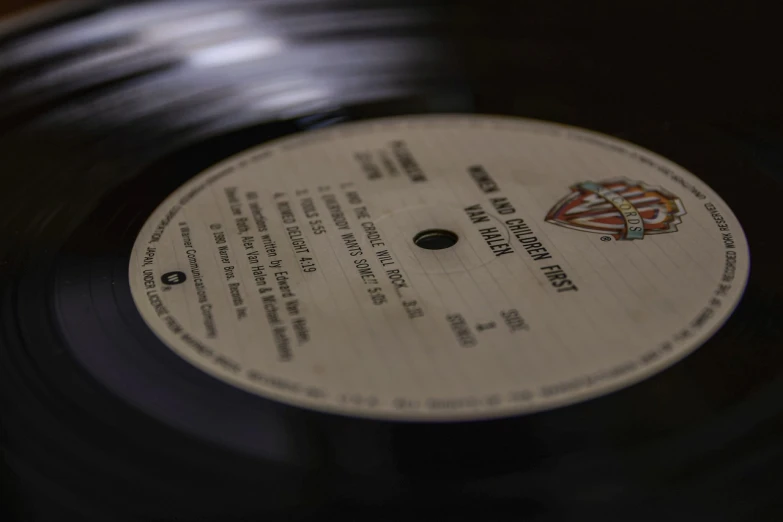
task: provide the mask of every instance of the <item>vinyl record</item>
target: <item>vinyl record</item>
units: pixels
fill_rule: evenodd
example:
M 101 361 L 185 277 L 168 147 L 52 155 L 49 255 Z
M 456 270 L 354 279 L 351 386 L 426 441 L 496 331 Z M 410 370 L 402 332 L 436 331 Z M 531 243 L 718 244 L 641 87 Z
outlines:
M 777 102 L 761 88 L 716 111 L 725 89 L 699 90 L 720 68 L 698 58 L 697 36 L 669 19 L 670 53 L 646 41 L 615 45 L 632 31 L 623 18 L 561 16 L 552 8 L 494 10 L 475 2 L 131 2 L 111 7 L 85 6 L 6 34 L 0 52 L 0 160 L 4 166 L 0 219 L 3 451 L 18 519 L 147 520 L 316 520 L 330 515 L 375 520 L 700 520 L 765 520 L 779 513 L 783 355 L 776 315 L 781 296 L 772 213 L 783 194 Z M 649 77 L 658 64 L 678 86 Z M 580 46 L 573 39 L 589 26 L 598 34 Z M 645 12 L 649 22 L 668 20 L 652 5 Z

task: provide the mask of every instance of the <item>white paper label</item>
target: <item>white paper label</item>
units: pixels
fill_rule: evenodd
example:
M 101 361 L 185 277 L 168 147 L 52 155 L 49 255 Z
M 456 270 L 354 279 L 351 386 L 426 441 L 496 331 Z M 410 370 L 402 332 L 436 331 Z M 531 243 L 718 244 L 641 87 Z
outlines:
M 357 416 L 418 420 L 469 419 L 508 416 L 581 401 L 637 382 L 668 367 L 704 343 L 728 317 L 741 297 L 749 271 L 748 247 L 740 225 L 728 206 L 697 177 L 654 153 L 610 137 L 571 127 L 520 119 L 469 115 L 428 115 L 351 123 L 280 139 L 236 155 L 194 177 L 164 201 L 141 229 L 129 263 L 131 291 L 142 317 L 166 346 L 210 375 L 261 396 L 297 406 Z

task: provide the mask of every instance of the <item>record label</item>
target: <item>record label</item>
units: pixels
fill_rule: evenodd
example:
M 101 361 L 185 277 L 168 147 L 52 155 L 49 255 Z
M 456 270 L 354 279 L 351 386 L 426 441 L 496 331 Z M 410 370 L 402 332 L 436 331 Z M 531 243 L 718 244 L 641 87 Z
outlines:
M 212 376 L 269 399 L 323 411 L 376 418 L 420 420 L 473 419 L 506 416 L 573 403 L 626 387 L 667 368 L 710 339 L 739 302 L 749 273 L 749 249 L 739 222 L 724 202 L 700 178 L 652 152 L 613 138 L 573 127 L 513 118 L 466 115 L 427 115 L 350 123 L 276 140 L 234 156 L 197 175 L 167 198 L 143 226 L 132 252 L 129 269 L 132 294 L 142 317 L 167 348 Z

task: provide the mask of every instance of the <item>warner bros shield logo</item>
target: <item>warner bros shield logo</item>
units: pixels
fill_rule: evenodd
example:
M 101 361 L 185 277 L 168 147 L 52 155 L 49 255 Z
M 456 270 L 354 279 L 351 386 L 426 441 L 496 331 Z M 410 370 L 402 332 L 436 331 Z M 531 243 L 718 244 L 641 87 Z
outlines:
M 610 235 L 619 240 L 643 239 L 646 235 L 676 232 L 682 217 L 686 212 L 680 199 L 666 190 L 648 186 L 641 182 L 624 179 L 613 179 L 597 183 L 593 182 L 584 182 L 571 186 L 571 193 L 558 202 L 546 216 L 546 222 L 581 231 Z

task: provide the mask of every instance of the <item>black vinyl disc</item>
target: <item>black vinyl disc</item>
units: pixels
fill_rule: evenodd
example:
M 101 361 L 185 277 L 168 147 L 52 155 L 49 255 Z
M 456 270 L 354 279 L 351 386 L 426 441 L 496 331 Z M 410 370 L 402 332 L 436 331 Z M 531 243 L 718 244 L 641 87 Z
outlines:
M 778 123 L 783 107 L 760 50 L 774 43 L 759 21 L 740 44 L 705 44 L 733 19 L 759 20 L 751 11 L 671 12 L 669 6 L 643 2 L 633 13 L 591 11 L 570 1 L 554 7 L 485 2 L 228 1 L 134 2 L 84 6 L 0 37 L 0 356 L 5 502 L 19 520 L 214 521 L 317 520 L 334 515 L 347 520 L 491 520 L 568 521 L 599 517 L 606 521 L 712 520 L 779 520 L 783 457 L 783 337 L 777 316 L 783 291 L 779 278 L 773 209 L 783 198 L 783 134 Z M 455 134 L 463 121 L 552 122 L 566 129 L 584 129 L 661 157 L 698 178 L 722 199 L 710 225 L 728 231 L 736 215 L 735 241 L 747 240 L 751 269 L 736 303 L 714 304 L 716 331 L 665 367 L 602 392 L 536 409 L 472 416 L 387 416 L 289 401 L 230 382 L 179 355 L 141 313 L 131 285 L 134 244 L 173 193 L 202 173 L 253 148 L 291 143 L 305 150 L 309 142 L 351 128 L 359 136 L 400 117 L 438 124 Z M 593 245 L 622 246 L 624 237 L 566 231 Z M 668 171 L 672 185 L 696 198 L 700 187 Z M 696 212 L 687 201 L 680 237 Z M 486 227 L 471 240 L 492 239 Z M 328 228 L 336 218 L 321 210 Z M 617 327 L 609 318 L 600 330 Z

